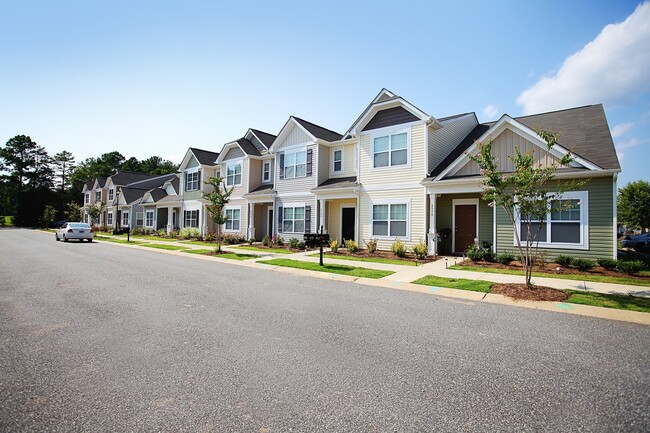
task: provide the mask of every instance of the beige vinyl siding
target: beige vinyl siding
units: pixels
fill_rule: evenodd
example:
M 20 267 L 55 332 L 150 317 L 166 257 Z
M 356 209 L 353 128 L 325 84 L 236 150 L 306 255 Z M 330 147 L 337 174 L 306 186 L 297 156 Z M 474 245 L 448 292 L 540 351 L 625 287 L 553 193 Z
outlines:
M 261 185 L 262 173 L 262 161 L 258 160 L 249 159 L 247 160 L 248 170 L 247 170 L 249 174 L 248 179 L 248 185 L 247 193 L 253 190 Z
M 326 203 L 326 210 L 327 230 L 330 236 L 330 239 L 337 239 L 341 242 L 341 211 L 342 207 L 356 207 L 357 203 L 357 199 L 343 199 L 339 200 L 328 200 Z M 366 245 L 362 243 L 358 246 L 362 249 Z M 356 221 L 355 222 L 356 226 L 359 226 Z
M 578 191 L 588 191 L 589 249 L 568 249 L 546 248 L 549 260 L 558 255 L 569 255 L 576 257 L 595 259 L 602 258 L 612 258 L 614 254 L 613 250 L 615 230 L 613 223 L 613 212 L 614 198 L 612 177 L 600 177 L 591 179 L 582 187 L 578 188 Z M 497 211 L 497 252 L 512 251 L 517 251 L 514 242 L 513 226 L 504 210 L 500 208 Z
M 360 137 L 360 180 L 363 185 L 386 185 L 400 183 L 418 183 L 424 178 L 425 156 L 425 131 L 426 125 L 421 123 L 410 127 L 397 126 L 378 130 L 374 130 L 364 133 Z M 374 168 L 373 141 L 374 137 L 398 133 L 408 129 L 410 139 L 409 152 L 409 164 L 405 166 L 401 166 Z
M 479 209 L 478 234 L 479 242 L 487 241 L 488 242 L 493 242 L 493 209 L 487 205 L 489 203 L 479 198 L 481 194 L 475 193 L 469 194 L 444 194 L 436 199 L 436 224 L 435 231 L 439 233 L 441 229 L 447 229 L 454 230 L 453 215 L 453 199 L 479 199 Z M 438 248 L 439 254 L 450 254 L 452 246 L 452 234 L 450 233 L 448 239 L 441 239 Z
M 244 152 L 237 146 L 232 146 L 227 152 L 223 160 L 224 161 L 244 158 L 245 156 Z
M 509 157 L 516 155 L 515 148 L 518 148 L 522 154 L 532 152 L 535 156 L 536 167 L 548 167 L 550 164 L 558 162 L 558 158 L 552 155 L 547 151 L 534 144 L 530 141 L 517 134 L 509 129 L 506 129 L 495 138 L 492 147 L 492 152 L 497 162 L 498 166 L 502 171 L 509 172 L 515 171 L 514 164 Z M 463 176 L 480 174 L 476 162 L 469 161 L 456 172 L 451 173 L 452 175 Z
M 318 176 L 319 153 L 318 152 L 317 145 L 313 144 L 305 147 L 308 149 L 312 149 L 312 176 L 307 176 L 298 178 L 282 179 L 279 178 L 280 171 L 279 164 L 280 158 L 276 154 L 275 181 L 275 188 L 279 197 L 283 194 L 304 193 L 309 191 L 317 186 Z
M 429 127 L 428 138 L 429 143 L 428 162 L 428 167 L 427 172 L 431 172 L 477 125 L 477 121 L 474 115 L 470 114 L 458 119 L 444 123 L 442 128 L 436 130 L 432 127 Z
M 341 146 L 333 146 L 329 151 L 329 164 L 327 172 L 331 178 L 356 176 L 355 165 L 356 154 L 355 156 L 356 143 L 352 143 Z M 334 172 L 334 150 L 342 150 L 342 172 Z
M 248 188 L 249 174 L 250 170 L 249 165 L 249 159 L 239 160 L 242 167 L 242 176 L 241 185 L 238 186 L 234 185 L 227 186 L 227 188 L 234 187 L 231 197 L 236 197 L 241 196 L 249 192 Z M 230 160 L 226 161 L 223 161 L 220 167 L 221 175 L 223 179 L 224 185 L 227 181 L 227 167 L 229 163 L 235 165 L 238 163 L 237 160 Z
M 233 235 L 240 235 L 246 237 L 247 233 L 248 223 L 248 205 L 247 200 L 243 199 L 232 199 L 224 208 L 224 213 L 226 209 L 233 208 L 233 207 L 241 209 L 240 214 L 240 231 L 225 231 L 225 225 L 222 227 L 223 233 Z
M 280 147 L 291 146 L 308 143 L 313 141 L 313 138 L 305 132 L 302 128 L 295 124 L 294 123 L 293 127 L 287 135 Z
M 403 239 L 407 246 L 411 247 L 419 242 L 420 239 L 426 242 L 426 229 L 425 224 L 426 202 L 422 187 L 421 188 L 408 189 L 388 191 L 365 191 L 360 194 L 358 215 L 359 215 L 358 227 L 360 227 L 360 232 L 357 236 L 360 245 L 365 245 L 365 242 L 372 238 L 372 222 L 371 218 L 372 208 L 372 203 L 379 204 L 386 201 L 390 201 L 391 203 L 402 202 L 409 204 L 408 210 L 407 239 Z M 378 239 L 378 248 L 382 250 L 389 250 L 395 239 Z
M 331 149 L 327 147 L 322 145 L 318 145 L 317 147 L 319 155 L 318 156 L 318 169 L 317 173 L 318 177 L 318 186 L 324 182 L 329 179 L 330 169 L 330 163 Z

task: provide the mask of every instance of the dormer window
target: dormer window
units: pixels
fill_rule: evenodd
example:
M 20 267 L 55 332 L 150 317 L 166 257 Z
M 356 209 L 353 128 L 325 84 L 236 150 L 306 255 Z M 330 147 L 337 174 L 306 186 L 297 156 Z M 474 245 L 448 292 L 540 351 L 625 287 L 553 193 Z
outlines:
M 101 190 L 96 190 L 95 199 L 96 202 L 100 202 L 101 200 Z
M 405 132 L 394 134 L 374 137 L 373 142 L 373 152 L 374 168 L 404 165 L 408 164 L 408 133 Z
M 242 165 L 241 161 L 236 163 L 227 165 L 226 186 L 238 186 L 242 184 Z

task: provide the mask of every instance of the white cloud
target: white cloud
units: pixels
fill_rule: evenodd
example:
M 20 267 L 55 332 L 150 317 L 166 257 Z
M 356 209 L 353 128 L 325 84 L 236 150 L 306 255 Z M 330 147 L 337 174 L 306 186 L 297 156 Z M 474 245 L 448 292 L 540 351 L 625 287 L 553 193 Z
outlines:
M 637 7 L 635 11 L 621 23 L 606 25 L 598 36 L 579 51 L 566 59 L 556 74 L 543 77 L 535 84 L 524 91 L 516 100 L 527 114 L 601 102 L 609 104 L 613 104 L 635 99 L 650 90 L 650 27 L 650 2 L 645 2 Z
M 486 118 L 491 119 L 493 119 L 498 113 L 498 107 L 495 106 L 491 104 L 488 104 L 483 110 L 483 114 Z
M 615 138 L 619 137 L 623 135 L 629 131 L 635 126 L 634 122 L 627 122 L 625 123 L 617 124 L 612 128 L 611 133 L 612 137 Z
M 620 143 L 616 143 L 616 148 L 620 150 L 627 149 L 638 145 L 646 142 L 649 140 L 643 140 L 643 141 L 636 138 L 632 138 L 632 139 Z

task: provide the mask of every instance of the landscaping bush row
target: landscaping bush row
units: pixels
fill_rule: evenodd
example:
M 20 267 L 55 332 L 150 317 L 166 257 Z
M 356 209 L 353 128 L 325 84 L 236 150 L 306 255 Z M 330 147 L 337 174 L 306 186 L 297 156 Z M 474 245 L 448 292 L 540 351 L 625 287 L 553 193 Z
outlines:
M 561 266 L 574 268 L 583 271 L 587 271 L 598 265 L 608 270 L 613 270 L 630 275 L 634 275 L 637 274 L 645 269 L 645 265 L 642 261 L 638 260 L 631 261 L 617 260 L 605 258 L 595 261 L 587 259 L 575 258 L 571 256 L 561 255 L 556 257 L 555 262 Z

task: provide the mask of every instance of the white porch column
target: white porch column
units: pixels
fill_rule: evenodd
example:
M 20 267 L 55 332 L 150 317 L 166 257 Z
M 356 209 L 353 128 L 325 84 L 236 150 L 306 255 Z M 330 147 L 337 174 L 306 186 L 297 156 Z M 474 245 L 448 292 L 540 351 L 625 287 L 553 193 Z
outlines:
M 255 232 L 254 211 L 254 204 L 249 202 L 248 207 L 248 214 L 249 218 L 248 219 L 249 221 L 247 233 L 247 239 L 255 238 L 254 237 Z
M 430 194 L 430 219 L 428 235 L 428 251 L 429 255 L 437 255 L 437 239 L 436 216 L 436 194 Z
M 320 229 L 320 226 L 323 226 L 324 232 L 324 233 L 328 233 L 327 223 L 326 218 L 326 207 L 325 209 L 326 204 L 326 200 L 320 198 L 319 203 L 319 226 L 317 227 L 317 231 L 321 230 Z
M 201 235 L 205 236 L 207 233 L 207 210 L 206 206 L 202 205 L 200 209 L 201 219 Z
M 173 214 L 174 210 L 171 206 L 167 208 L 168 212 L 167 224 L 166 228 L 167 234 L 169 236 L 173 230 Z

